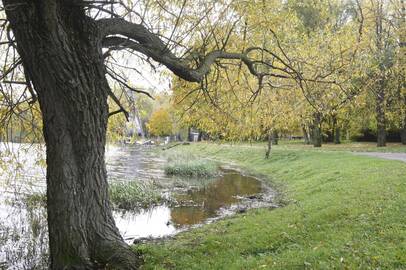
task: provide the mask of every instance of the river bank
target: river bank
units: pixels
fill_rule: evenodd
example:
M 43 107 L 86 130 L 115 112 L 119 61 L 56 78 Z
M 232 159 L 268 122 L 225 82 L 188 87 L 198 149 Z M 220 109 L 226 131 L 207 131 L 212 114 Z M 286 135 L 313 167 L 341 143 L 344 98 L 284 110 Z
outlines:
M 181 146 L 168 150 L 171 154 L 184 153 L 213 158 L 221 162 L 232 163 L 250 172 L 265 175 L 273 186 L 285 195 L 286 206 L 275 209 L 257 209 L 184 233 L 162 243 L 149 243 L 139 245 L 134 248 L 143 253 L 145 264 L 142 269 L 390 269 L 406 269 L 406 225 L 404 225 L 406 197 L 406 164 L 399 161 L 393 161 L 351 154 L 344 146 L 341 150 L 330 151 L 318 150 L 302 147 L 275 147 L 269 160 L 264 159 L 264 148 L 260 146 L 251 147 L 246 145 L 228 146 L 202 143 L 188 146 Z

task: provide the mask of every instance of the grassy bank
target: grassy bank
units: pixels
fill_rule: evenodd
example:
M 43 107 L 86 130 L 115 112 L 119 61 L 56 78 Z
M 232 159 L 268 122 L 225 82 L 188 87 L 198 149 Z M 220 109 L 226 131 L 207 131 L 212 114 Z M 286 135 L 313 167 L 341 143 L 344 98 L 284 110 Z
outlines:
M 270 160 L 264 160 L 264 147 L 259 145 L 251 147 L 245 145 L 235 146 L 224 146 L 212 144 L 199 144 L 188 146 L 183 146 L 172 150 L 173 155 L 180 152 L 214 158 L 224 162 L 232 162 L 250 171 L 266 175 L 285 195 L 291 201 L 288 205 L 271 211 L 267 209 L 252 210 L 244 214 L 179 235 L 174 239 L 158 244 L 145 244 L 135 248 L 144 252 L 145 263 L 143 269 L 406 269 L 406 163 L 355 155 L 347 152 L 344 146 L 341 151 L 314 150 L 310 148 L 288 146 L 275 147 Z

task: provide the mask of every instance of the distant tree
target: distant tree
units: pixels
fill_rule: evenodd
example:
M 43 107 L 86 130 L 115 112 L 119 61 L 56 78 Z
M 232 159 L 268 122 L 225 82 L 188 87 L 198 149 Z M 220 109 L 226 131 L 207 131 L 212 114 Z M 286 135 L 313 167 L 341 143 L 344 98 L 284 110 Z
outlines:
M 167 109 L 158 109 L 157 111 L 153 112 L 149 121 L 147 124 L 147 128 L 148 128 L 150 134 L 154 136 L 167 136 L 172 134 L 173 132 L 173 126 L 171 117 Z
M 382 147 L 386 145 L 386 133 L 391 124 L 390 117 L 391 110 L 399 105 L 401 108 L 405 106 L 395 103 L 403 101 L 401 91 L 402 77 L 404 77 L 404 68 L 402 62 L 404 58 L 404 50 L 402 55 L 402 40 L 405 36 L 402 32 L 404 28 L 404 14 L 405 4 L 403 0 L 386 1 L 384 0 L 373 0 L 369 1 L 361 2 L 364 15 L 366 52 L 370 60 L 366 63 L 367 69 L 365 73 L 367 77 L 365 81 L 371 86 L 367 94 L 371 96 L 368 106 L 375 108 L 375 119 L 377 139 L 377 146 Z M 401 123 L 404 110 L 400 109 L 395 113 L 399 119 L 395 122 Z M 392 102 L 395 98 L 398 102 Z M 399 91 L 394 90 L 399 87 Z

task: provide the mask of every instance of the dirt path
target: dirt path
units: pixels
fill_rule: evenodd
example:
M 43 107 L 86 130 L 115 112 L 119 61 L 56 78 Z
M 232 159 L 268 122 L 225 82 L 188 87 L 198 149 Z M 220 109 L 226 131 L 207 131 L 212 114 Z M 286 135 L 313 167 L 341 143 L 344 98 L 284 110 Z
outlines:
M 405 162 L 406 162 L 406 153 L 393 153 L 375 152 L 355 152 L 355 154 L 363 155 L 368 156 L 375 157 L 392 160 L 399 160 Z

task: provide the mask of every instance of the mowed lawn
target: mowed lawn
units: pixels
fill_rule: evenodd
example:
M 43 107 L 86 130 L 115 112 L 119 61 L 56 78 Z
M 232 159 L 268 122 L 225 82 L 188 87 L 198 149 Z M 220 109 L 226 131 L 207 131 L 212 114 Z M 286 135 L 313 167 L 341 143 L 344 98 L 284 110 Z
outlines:
M 143 244 L 134 248 L 142 252 L 145 262 L 143 269 L 406 269 L 406 163 L 352 154 L 346 150 L 351 149 L 351 145 L 330 151 L 328 146 L 318 149 L 292 145 L 275 147 L 269 160 L 264 159 L 264 145 L 224 145 L 200 143 L 172 148 L 170 154 L 185 153 L 212 158 L 237 165 L 249 172 L 263 175 L 280 193 L 278 200 L 284 205 L 279 208 L 254 210 L 178 235 L 174 238 L 160 243 Z M 406 148 L 398 147 L 394 147 L 400 152 L 405 152 Z

